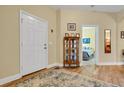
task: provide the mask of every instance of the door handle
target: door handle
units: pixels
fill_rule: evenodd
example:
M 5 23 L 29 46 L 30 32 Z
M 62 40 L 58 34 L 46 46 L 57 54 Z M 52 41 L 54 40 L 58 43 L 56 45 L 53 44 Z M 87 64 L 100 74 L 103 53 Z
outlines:
M 44 47 L 44 49 L 47 49 L 47 47 Z
M 45 47 L 47 44 L 44 44 Z

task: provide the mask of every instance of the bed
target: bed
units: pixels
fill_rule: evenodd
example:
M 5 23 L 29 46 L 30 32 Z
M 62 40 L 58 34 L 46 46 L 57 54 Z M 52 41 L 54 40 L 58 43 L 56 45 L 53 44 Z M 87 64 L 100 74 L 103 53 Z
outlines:
M 82 51 L 83 53 L 82 52 L 83 58 L 84 59 L 82 60 L 87 61 L 93 58 L 94 57 L 94 53 L 95 53 L 94 49 L 90 47 L 83 47 Z

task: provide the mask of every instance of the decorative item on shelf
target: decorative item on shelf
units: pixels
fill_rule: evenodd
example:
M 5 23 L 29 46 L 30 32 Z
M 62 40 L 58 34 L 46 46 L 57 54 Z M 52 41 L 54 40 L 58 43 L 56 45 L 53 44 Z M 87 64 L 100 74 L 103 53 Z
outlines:
M 72 37 L 72 33 L 69 33 L 69 36 Z
M 76 33 L 75 32 L 74 37 L 76 37 Z
M 105 29 L 104 35 L 105 34 L 104 40 L 106 41 L 104 41 L 105 53 L 111 53 L 111 30 L 109 29 Z
M 121 39 L 124 39 L 124 31 L 121 31 Z
M 69 33 L 65 33 L 65 37 L 69 37 Z
M 76 33 L 76 37 L 80 37 L 80 34 L 78 33 Z
M 74 37 L 75 35 L 75 33 L 71 33 L 71 36 Z
M 76 31 L 76 23 L 67 23 L 67 30 L 70 31 Z

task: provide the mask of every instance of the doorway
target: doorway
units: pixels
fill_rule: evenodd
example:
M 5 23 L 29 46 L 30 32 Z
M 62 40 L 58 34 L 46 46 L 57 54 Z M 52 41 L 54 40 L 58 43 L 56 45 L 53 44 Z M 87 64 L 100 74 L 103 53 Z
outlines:
M 83 25 L 82 28 L 82 36 L 81 40 L 82 44 L 81 42 L 82 46 L 82 55 L 81 59 L 82 63 L 95 64 L 99 63 L 98 62 L 98 26 L 94 25 Z
M 25 75 L 39 70 L 47 67 L 48 63 L 48 22 L 45 20 L 28 13 L 24 11 L 21 11 L 20 14 L 20 70 L 22 75 Z

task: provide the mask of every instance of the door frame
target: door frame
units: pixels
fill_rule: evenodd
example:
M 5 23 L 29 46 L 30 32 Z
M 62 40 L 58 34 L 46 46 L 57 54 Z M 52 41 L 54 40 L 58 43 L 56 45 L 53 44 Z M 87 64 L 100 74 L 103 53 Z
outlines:
M 20 66 L 19 67 L 20 67 L 20 74 L 21 74 L 21 76 L 23 76 L 23 31 L 22 31 L 22 17 L 23 17 L 23 14 L 26 14 L 26 15 L 33 17 L 41 21 L 43 21 L 46 22 L 48 26 L 48 21 L 44 19 L 41 18 L 34 15 L 33 15 L 23 10 L 20 10 L 20 15 L 19 16 L 21 16 L 19 17 L 20 19 L 19 21 L 20 21 L 19 27 L 20 26 Z M 47 31 L 46 33 L 47 33 L 47 66 L 48 66 L 48 30 Z M 49 29 L 47 28 L 47 29 Z
M 96 60 L 95 64 L 99 64 L 99 26 L 97 25 L 82 25 L 81 28 L 81 39 L 82 37 L 82 28 L 85 27 L 96 27 L 96 28 L 95 39 L 96 37 L 95 42 L 96 54 L 95 58 Z M 81 49 L 80 53 L 81 57 L 80 58 L 80 62 L 83 63 L 82 58 L 82 40 L 81 43 L 81 47 L 80 51 Z

